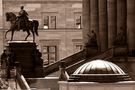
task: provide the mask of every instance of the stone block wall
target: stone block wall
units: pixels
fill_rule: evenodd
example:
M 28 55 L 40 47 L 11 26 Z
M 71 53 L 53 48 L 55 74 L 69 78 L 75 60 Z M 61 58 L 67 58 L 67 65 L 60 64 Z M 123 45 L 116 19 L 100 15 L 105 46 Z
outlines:
M 82 37 L 82 30 L 83 29 L 79 30 L 68 29 L 68 31 L 62 30 L 48 30 L 44 31 L 39 29 L 39 36 L 34 37 L 36 38 L 36 43 L 38 44 L 38 48 L 41 52 L 42 50 L 42 46 L 47 45 L 52 45 L 56 44 L 58 47 L 57 51 L 58 57 L 57 59 L 60 60 L 75 53 L 74 48 L 75 50 L 74 45 L 77 41 L 78 44 L 78 42 L 82 44 L 83 44 Z M 7 39 L 4 39 L 4 35 L 5 31 L 2 32 L 1 30 L 0 35 L 1 33 L 0 39 L 1 37 L 0 41 L 1 47 L 0 46 L 1 52 L 4 48 L 4 44 L 5 46 L 6 42 L 10 40 L 11 36 L 11 32 L 10 31 L 7 35 Z M 21 32 L 16 32 L 15 31 L 13 40 L 18 41 L 23 41 L 25 38 L 27 34 L 26 32 L 20 31 Z M 32 39 L 32 34 L 28 37 L 28 41 L 32 41 L 33 37 Z
M 128 82 L 124 82 L 122 83 L 123 82 L 118 83 L 120 82 L 116 83 L 101 83 L 87 82 L 70 82 L 60 81 L 59 84 L 59 90 L 135 90 L 135 82 L 134 81 Z
M 79 12 L 82 13 L 82 0 L 69 0 L 71 1 L 65 0 L 64 1 L 62 0 L 55 1 L 53 0 L 24 0 L 25 1 L 17 0 L 18 1 L 10 0 L 3 0 L 3 26 L 4 28 L 8 28 L 9 26 L 6 21 L 5 18 L 5 13 L 8 12 L 13 12 L 17 15 L 20 10 L 20 6 L 23 5 L 25 10 L 28 12 L 30 20 L 31 19 L 35 19 L 39 21 L 39 27 L 42 28 L 43 28 L 43 22 L 44 22 L 43 18 L 45 14 L 50 15 L 56 15 L 56 21 L 57 19 L 56 27 L 59 28 L 75 28 L 75 12 Z

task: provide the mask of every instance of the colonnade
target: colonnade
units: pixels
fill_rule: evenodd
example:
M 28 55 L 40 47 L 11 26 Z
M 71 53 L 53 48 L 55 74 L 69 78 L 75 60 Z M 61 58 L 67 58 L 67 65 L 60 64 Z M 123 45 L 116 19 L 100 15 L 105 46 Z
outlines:
M 108 49 L 109 48 L 113 47 L 113 43 L 116 37 L 121 31 L 125 33 L 126 37 L 126 39 L 127 45 L 129 50 L 135 50 L 135 0 L 83 0 L 83 32 L 84 44 L 86 44 L 88 42 L 89 38 L 88 34 L 90 34 L 92 30 L 94 30 L 97 36 L 97 39 L 98 45 L 101 51 L 104 51 Z

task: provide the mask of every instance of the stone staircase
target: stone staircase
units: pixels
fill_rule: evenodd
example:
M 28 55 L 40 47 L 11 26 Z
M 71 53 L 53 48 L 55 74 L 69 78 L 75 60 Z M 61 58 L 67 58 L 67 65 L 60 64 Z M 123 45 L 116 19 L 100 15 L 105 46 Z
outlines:
M 66 68 L 68 73 L 69 74 L 73 73 L 78 67 L 84 63 L 85 63 L 91 60 L 98 59 L 105 59 L 112 58 L 112 51 L 113 53 L 112 48 L 111 48 L 107 50 L 106 51 L 97 53 L 94 55 L 89 56 L 89 58 L 86 58 L 86 52 L 87 51 L 83 50 L 68 57 L 58 61 L 50 65 L 45 66 L 44 69 L 44 76 L 46 76 L 50 74 L 59 70 L 59 67 L 60 63 L 64 61 L 65 63 Z
M 59 66 L 62 61 L 64 61 L 67 67 L 68 66 L 69 66 L 73 64 L 77 63 L 77 62 L 82 60 L 85 59 L 85 51 L 83 51 L 85 50 L 81 51 L 68 57 L 58 61 L 50 65 L 48 65 L 44 67 L 43 66 L 44 72 L 44 76 L 46 76 L 50 74 L 59 70 Z

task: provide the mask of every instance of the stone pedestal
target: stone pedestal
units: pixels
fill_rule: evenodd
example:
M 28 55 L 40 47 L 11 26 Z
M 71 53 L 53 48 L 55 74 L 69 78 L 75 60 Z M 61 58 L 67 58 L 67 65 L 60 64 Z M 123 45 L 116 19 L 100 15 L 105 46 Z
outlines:
M 86 49 L 87 47 L 86 52 L 86 58 L 92 57 L 96 55 L 98 52 L 98 47 L 88 47 L 87 45 Z
M 113 56 L 116 57 L 127 57 L 128 55 L 128 50 L 127 46 L 123 46 L 121 47 L 117 47 L 113 49 Z
M 8 42 L 6 48 L 9 59 L 9 61 L 10 59 L 12 63 L 9 65 L 15 66 L 15 63 L 18 62 L 18 67 L 20 68 L 21 72 L 24 76 L 24 77 L 28 78 L 41 77 L 43 76 L 43 60 L 41 58 L 41 53 L 37 50 L 37 46 L 36 43 L 25 41 L 10 41 L 12 42 Z

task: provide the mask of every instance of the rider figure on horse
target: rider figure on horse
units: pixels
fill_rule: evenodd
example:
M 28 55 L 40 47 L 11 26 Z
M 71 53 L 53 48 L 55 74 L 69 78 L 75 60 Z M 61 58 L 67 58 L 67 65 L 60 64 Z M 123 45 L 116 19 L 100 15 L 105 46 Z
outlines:
M 24 30 L 24 31 L 26 30 L 22 28 L 26 28 L 28 25 L 28 13 L 24 10 L 24 6 L 21 6 L 21 9 L 18 14 L 19 14 L 18 19 L 19 23 L 18 28 L 20 28 Z

